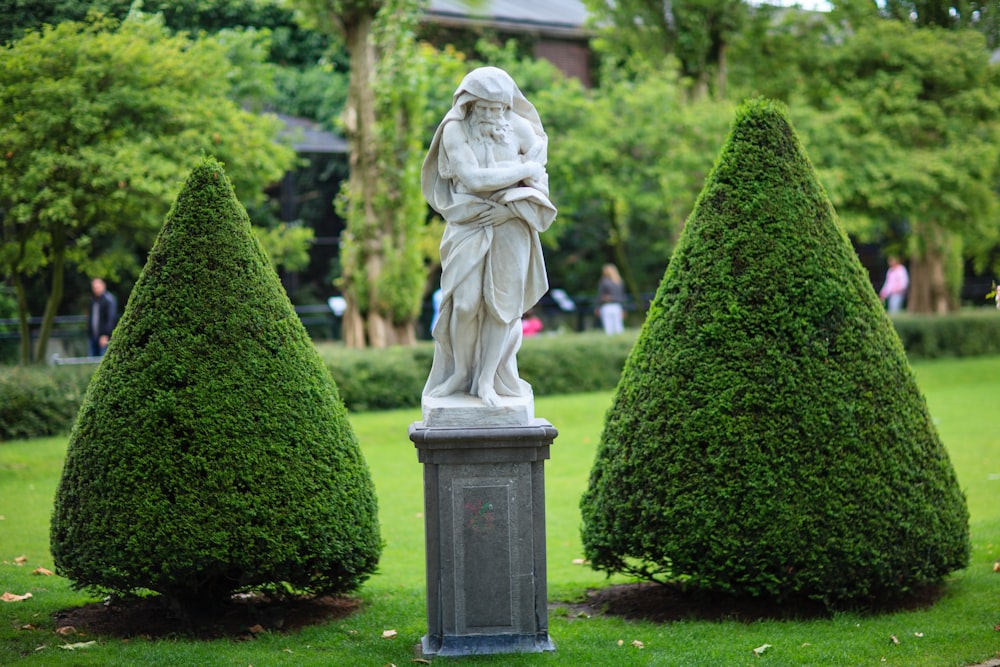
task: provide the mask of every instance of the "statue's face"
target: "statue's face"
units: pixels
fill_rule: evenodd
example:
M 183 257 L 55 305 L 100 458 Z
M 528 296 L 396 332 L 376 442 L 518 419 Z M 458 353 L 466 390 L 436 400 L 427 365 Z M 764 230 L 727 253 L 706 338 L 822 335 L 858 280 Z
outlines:
M 472 120 L 476 123 L 486 123 L 492 125 L 498 125 L 503 118 L 506 108 L 503 103 L 484 100 L 476 100 L 472 106 Z

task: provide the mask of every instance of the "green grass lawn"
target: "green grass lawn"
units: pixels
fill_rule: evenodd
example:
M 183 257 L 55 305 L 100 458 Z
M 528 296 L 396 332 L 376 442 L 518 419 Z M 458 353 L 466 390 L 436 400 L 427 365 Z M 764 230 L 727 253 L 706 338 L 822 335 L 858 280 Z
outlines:
M 971 566 L 949 578 L 944 597 L 930 609 L 875 616 L 842 612 L 828 619 L 800 621 L 717 622 L 687 621 L 659 625 L 600 616 L 578 617 L 557 607 L 550 612 L 550 630 L 558 650 L 550 654 L 489 656 L 433 661 L 478 665 L 671 665 L 964 666 L 998 656 L 1000 645 L 1000 573 L 993 573 L 993 563 L 1000 558 L 1000 435 L 996 407 L 1000 389 L 1000 356 L 920 363 L 914 368 L 969 501 L 973 550 Z M 0 664 L 71 665 L 230 665 L 234 667 L 282 665 L 413 665 L 413 648 L 425 631 L 422 471 L 406 428 L 419 418 L 419 410 L 355 414 L 351 417 L 378 490 L 385 549 L 379 571 L 360 591 L 364 609 L 355 615 L 290 633 L 266 633 L 253 640 L 122 639 L 56 635 L 53 612 L 92 601 L 87 595 L 72 591 L 66 579 L 32 574 L 37 567 L 54 569 L 48 550 L 48 523 L 66 444 L 66 437 L 0 443 L 0 593 L 32 594 L 23 602 L 0 602 Z M 610 393 L 538 398 L 535 411 L 559 429 L 546 470 L 549 599 L 555 601 L 579 600 L 588 588 L 608 585 L 606 577 L 573 562 L 581 558 L 578 500 L 585 487 Z M 69 650 L 63 645 L 93 641 L 90 646 Z M 397 631 L 396 639 L 382 639 L 384 629 Z M 752 649 L 770 644 L 760 657 Z

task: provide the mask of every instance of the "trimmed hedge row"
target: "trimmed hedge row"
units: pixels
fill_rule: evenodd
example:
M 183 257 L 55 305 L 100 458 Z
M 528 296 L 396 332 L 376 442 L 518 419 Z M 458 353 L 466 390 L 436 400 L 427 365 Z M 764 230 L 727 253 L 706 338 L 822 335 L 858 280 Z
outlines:
M 962 311 L 954 316 L 946 316 L 901 314 L 891 317 L 894 327 L 910 360 L 989 355 L 1000 353 L 1000 311 L 989 307 Z
M 609 337 L 599 332 L 575 333 L 526 339 L 519 354 L 519 368 L 522 377 L 532 385 L 536 396 L 614 390 L 637 332 L 633 330 L 621 336 Z M 349 350 L 335 344 L 319 344 L 319 353 L 331 371 L 345 404 L 351 412 L 416 407 L 432 360 L 433 348 L 429 342 L 417 346 L 384 350 Z M 44 436 L 68 432 L 76 416 L 84 392 L 95 367 L 28 368 L 0 366 L 0 441 Z M 893 322 L 910 360 L 1000 354 L 1000 312 L 986 308 L 963 311 L 946 317 L 907 315 L 894 317 Z
M 94 368 L 94 366 L 38 367 L 0 366 L 0 442 L 7 440 L 49 436 L 69 432 L 75 419 Z
M 518 366 L 521 377 L 531 385 L 536 396 L 608 390 L 614 388 L 635 338 L 635 332 L 609 337 L 599 332 L 526 338 L 518 355 Z M 330 368 L 346 406 L 351 410 L 356 411 L 417 407 L 433 359 L 433 345 L 428 342 L 411 347 L 402 347 L 376 351 L 346 349 L 340 346 L 320 345 L 319 350 L 321 356 Z

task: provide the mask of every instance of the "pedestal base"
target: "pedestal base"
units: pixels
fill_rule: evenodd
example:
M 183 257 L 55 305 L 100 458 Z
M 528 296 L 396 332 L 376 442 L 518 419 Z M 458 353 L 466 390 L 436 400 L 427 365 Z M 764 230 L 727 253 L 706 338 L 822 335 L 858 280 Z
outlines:
M 427 657 L 436 656 L 447 657 L 509 653 L 537 653 L 555 650 L 555 646 L 550 637 L 546 634 L 536 636 L 524 635 L 485 635 L 441 636 L 433 637 L 426 634 L 422 639 L 420 649 L 421 655 Z
M 420 422 L 411 425 L 409 434 L 424 465 L 424 480 L 428 630 L 421 647 L 425 655 L 455 656 L 480 654 L 552 651 L 555 647 L 548 635 L 543 464 L 557 430 L 545 420 L 533 419 L 529 425 L 468 428 L 429 428 Z
M 500 397 L 498 406 L 486 406 L 480 398 L 465 394 L 457 394 L 439 398 L 422 396 L 422 408 L 423 426 L 430 428 L 476 428 L 506 426 L 528 426 L 534 421 L 534 413 L 533 396 L 515 397 Z

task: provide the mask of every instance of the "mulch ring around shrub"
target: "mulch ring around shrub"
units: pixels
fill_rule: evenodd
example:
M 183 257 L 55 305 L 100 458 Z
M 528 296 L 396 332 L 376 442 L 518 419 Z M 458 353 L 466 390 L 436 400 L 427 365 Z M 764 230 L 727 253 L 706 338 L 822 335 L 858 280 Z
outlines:
M 54 616 L 57 632 L 65 636 L 88 635 L 154 639 L 168 637 L 183 637 L 208 640 L 223 638 L 251 639 L 262 632 L 291 632 L 301 628 L 347 617 L 361 609 L 363 603 L 357 598 L 331 596 L 270 598 L 260 594 L 236 595 L 217 609 L 186 617 L 161 596 L 118 598 L 110 601 L 98 602 L 56 612 Z
M 780 603 L 770 599 L 747 597 L 735 597 L 695 590 L 676 584 L 641 583 L 614 585 L 598 589 L 589 589 L 583 601 L 551 604 L 550 609 L 567 609 L 569 619 L 596 616 L 614 616 L 627 619 L 664 623 L 687 620 L 755 622 L 761 620 L 804 620 L 828 618 L 833 614 L 821 603 L 807 599 L 787 600 Z M 865 613 L 887 613 L 928 608 L 934 604 L 945 591 L 940 585 L 927 585 L 913 591 L 909 596 L 895 601 L 870 605 L 864 609 Z

